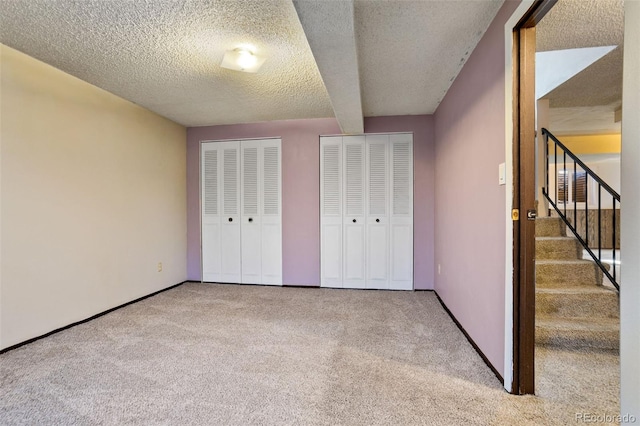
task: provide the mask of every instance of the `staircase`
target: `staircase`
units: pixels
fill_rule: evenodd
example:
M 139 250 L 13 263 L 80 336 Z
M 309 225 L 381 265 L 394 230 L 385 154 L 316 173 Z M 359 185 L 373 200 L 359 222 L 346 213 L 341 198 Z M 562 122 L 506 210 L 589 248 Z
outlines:
M 595 262 L 582 259 L 582 247 L 576 238 L 566 236 L 566 227 L 561 218 L 551 217 L 536 219 L 536 344 L 546 346 L 574 350 L 619 351 L 619 300 L 618 293 L 613 287 L 603 286 L 603 274 Z

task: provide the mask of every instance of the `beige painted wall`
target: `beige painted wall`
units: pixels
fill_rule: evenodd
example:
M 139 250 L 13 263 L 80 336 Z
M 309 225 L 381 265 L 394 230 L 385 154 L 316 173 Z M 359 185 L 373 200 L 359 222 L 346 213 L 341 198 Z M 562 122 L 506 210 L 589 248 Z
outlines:
M 0 171 L 1 186 L 0 348 L 7 347 L 180 282 L 186 279 L 186 128 L 10 48 L 0 45 L 2 74 L 1 88 Z M 158 272 L 158 262 L 163 264 L 162 272 Z

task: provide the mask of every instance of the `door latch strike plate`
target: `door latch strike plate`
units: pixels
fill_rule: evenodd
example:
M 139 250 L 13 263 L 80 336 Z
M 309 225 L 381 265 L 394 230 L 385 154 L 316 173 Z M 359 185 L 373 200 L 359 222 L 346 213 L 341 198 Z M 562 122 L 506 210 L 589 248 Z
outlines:
M 518 221 L 519 219 L 519 209 L 512 209 L 512 211 L 511 216 L 513 221 Z

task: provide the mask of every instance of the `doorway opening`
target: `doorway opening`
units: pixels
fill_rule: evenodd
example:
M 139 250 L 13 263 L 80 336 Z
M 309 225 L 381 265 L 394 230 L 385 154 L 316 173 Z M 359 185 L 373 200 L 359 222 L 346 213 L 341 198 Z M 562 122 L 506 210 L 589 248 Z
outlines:
M 525 394 L 556 392 L 559 380 L 581 390 L 583 400 L 592 407 L 613 414 L 617 412 L 617 397 L 619 389 L 618 331 L 607 328 L 619 318 L 618 296 L 613 287 L 607 289 L 607 281 L 594 263 L 583 259 L 583 249 L 567 229 L 564 222 L 557 218 L 540 218 L 549 215 L 550 210 L 542 191 L 567 205 L 586 207 L 591 196 L 590 177 L 581 172 L 580 166 L 561 167 L 560 173 L 550 173 L 545 157 L 553 158 L 544 142 L 550 124 L 539 125 L 541 121 L 549 121 L 549 100 L 552 106 L 551 116 L 557 116 L 559 105 L 564 107 L 562 112 L 567 113 L 568 107 L 577 107 L 584 92 L 575 94 L 574 105 L 567 104 L 567 92 L 577 86 L 568 79 L 551 91 L 542 104 L 546 109 L 541 110 L 540 91 L 536 89 L 536 56 L 538 40 L 549 45 L 548 34 L 540 39 L 541 31 L 552 26 L 547 24 L 561 8 L 563 18 L 584 13 L 583 5 L 566 2 L 556 5 L 556 1 L 536 1 L 514 29 L 513 38 L 514 85 L 513 90 L 513 203 L 514 213 L 513 232 L 513 343 L 514 347 L 512 393 Z M 593 62 L 596 68 L 622 54 L 615 46 Z M 571 38 L 576 25 L 573 20 L 567 20 L 562 30 L 565 38 Z M 577 80 L 585 80 L 592 71 L 577 74 Z M 573 212 L 574 228 L 581 213 Z M 612 242 L 614 253 L 619 244 L 613 236 Z M 587 222 L 590 218 L 590 213 L 586 212 L 581 215 Z M 614 205 L 612 216 L 615 230 L 616 213 Z M 608 105 L 613 119 L 615 106 Z M 551 186 L 546 176 L 547 172 L 552 177 Z M 545 16 L 551 17 L 539 25 Z M 622 91 L 620 66 L 620 95 Z M 568 44 L 565 48 L 577 48 Z

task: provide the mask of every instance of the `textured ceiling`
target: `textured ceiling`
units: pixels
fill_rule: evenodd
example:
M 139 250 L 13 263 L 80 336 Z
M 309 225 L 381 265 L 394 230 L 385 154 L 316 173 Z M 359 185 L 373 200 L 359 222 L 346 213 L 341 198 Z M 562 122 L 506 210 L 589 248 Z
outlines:
M 622 93 L 622 65 L 623 47 L 618 47 L 608 54 L 549 93 L 545 98 L 550 100 L 550 107 L 557 108 L 607 105 L 611 104 L 614 110 L 621 105 Z
M 622 71 L 624 16 L 622 0 L 560 0 L 536 27 L 536 43 L 537 51 L 544 51 L 599 46 L 618 45 L 616 49 L 543 97 L 549 99 L 551 123 L 561 123 L 562 132 L 620 131 L 619 123 L 613 123 L 613 111 L 621 106 L 622 94 Z M 598 111 L 605 115 L 598 117 Z
M 536 51 L 558 50 L 582 47 L 588 47 L 614 45 L 621 45 L 623 40 L 624 26 L 623 0 L 559 0 L 536 27 Z
M 0 4 L 0 41 L 71 74 L 187 126 L 333 116 L 331 105 L 292 3 L 284 0 L 236 1 L 172 1 L 154 0 L 140 1 L 2 0 Z M 258 74 L 248 74 L 224 69 L 219 66 L 225 51 L 245 43 L 253 45 L 258 53 L 268 58 Z
M 562 108 L 552 108 L 549 120 L 549 128 L 555 135 L 560 136 L 566 134 L 583 134 L 606 133 L 621 133 L 621 122 L 615 122 L 614 115 L 614 110 L 610 104 L 601 106 Z
M 504 0 L 355 0 L 315 0 L 326 13 L 326 18 L 302 25 L 291 0 L 0 0 L 0 42 L 187 126 L 194 126 L 302 118 L 395 115 L 433 113 L 439 103 L 502 4 Z M 246 74 L 221 68 L 219 64 L 225 51 L 245 44 L 252 45 L 257 53 L 268 58 L 258 74 Z M 323 57 L 309 46 L 326 43 L 321 37 L 334 38 L 345 17 L 338 15 L 336 2 L 351 4 L 353 29 L 351 49 L 325 44 Z M 352 67 L 341 76 L 339 67 L 322 77 L 318 68 L 332 63 L 332 56 L 336 63 L 342 61 Z M 305 32 L 319 35 L 307 40 Z
M 365 116 L 380 116 L 401 114 L 429 114 L 434 112 L 448 89 L 502 5 L 503 1 L 390 1 L 356 0 L 355 11 L 362 97 Z

